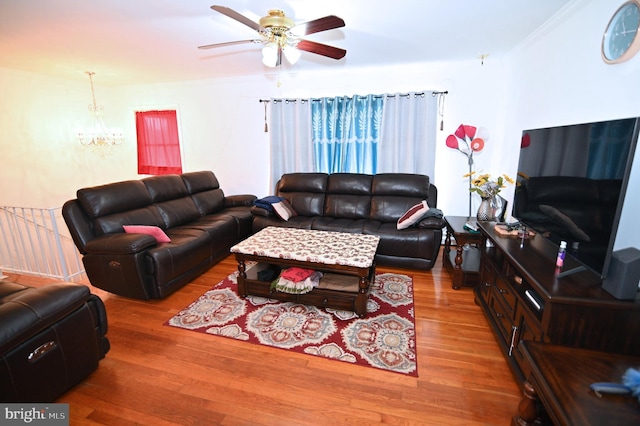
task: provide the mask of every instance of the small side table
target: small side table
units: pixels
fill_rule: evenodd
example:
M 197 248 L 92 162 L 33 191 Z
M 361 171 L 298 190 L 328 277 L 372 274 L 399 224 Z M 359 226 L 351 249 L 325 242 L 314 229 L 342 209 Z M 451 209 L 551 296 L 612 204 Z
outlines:
M 452 289 L 459 289 L 463 286 L 473 287 L 479 282 L 480 270 L 480 251 L 478 247 L 483 241 L 482 236 L 480 232 L 475 233 L 464 228 L 465 222 L 470 221 L 475 222 L 475 218 L 469 218 L 465 216 L 445 216 L 446 236 L 443 257 L 443 265 L 452 275 Z M 451 249 L 451 244 L 452 236 L 455 239 L 456 249 L 454 253 Z

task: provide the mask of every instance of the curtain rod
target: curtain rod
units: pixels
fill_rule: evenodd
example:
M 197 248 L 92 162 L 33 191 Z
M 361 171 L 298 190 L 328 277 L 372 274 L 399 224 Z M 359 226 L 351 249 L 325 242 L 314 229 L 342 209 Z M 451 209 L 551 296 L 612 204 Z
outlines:
M 403 94 L 397 94 L 377 95 L 373 95 L 374 98 L 380 98 L 384 97 L 388 98 L 397 97 L 395 96 L 407 97 L 411 95 L 411 93 L 405 93 Z M 449 91 L 432 91 L 431 94 L 432 96 L 443 95 L 447 95 Z M 274 100 L 274 102 L 296 102 L 298 99 L 277 99 L 279 100 Z M 259 99 L 259 103 L 268 103 L 271 101 L 268 99 Z M 420 92 L 413 94 L 416 96 L 424 96 L 426 92 Z M 321 100 L 318 98 L 311 98 L 310 101 L 316 101 Z M 302 99 L 301 102 L 306 102 L 308 99 Z M 361 97 L 367 97 L 365 96 L 355 95 L 356 97 L 360 96 Z

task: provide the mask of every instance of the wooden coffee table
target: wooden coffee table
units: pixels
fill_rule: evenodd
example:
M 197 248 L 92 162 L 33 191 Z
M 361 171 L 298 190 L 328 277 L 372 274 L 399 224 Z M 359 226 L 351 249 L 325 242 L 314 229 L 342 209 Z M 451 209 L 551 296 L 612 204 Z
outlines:
M 267 227 L 231 248 L 238 262 L 238 292 L 241 297 L 252 295 L 322 307 L 353 311 L 360 317 L 365 317 L 368 294 L 375 277 L 375 256 L 380 236 L 278 227 Z M 264 279 L 260 271 L 273 270 L 275 274 L 289 267 L 297 267 L 318 270 L 325 274 L 318 287 L 306 294 L 293 294 L 271 289 L 272 279 Z M 246 261 L 256 261 L 257 265 L 247 270 Z

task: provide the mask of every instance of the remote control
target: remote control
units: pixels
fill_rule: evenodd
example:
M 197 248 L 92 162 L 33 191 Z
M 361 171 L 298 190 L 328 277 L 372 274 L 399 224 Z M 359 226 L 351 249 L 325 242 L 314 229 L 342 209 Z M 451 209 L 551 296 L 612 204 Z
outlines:
M 478 231 L 478 228 L 476 223 L 475 222 L 467 221 L 464 226 L 466 229 L 474 231 Z

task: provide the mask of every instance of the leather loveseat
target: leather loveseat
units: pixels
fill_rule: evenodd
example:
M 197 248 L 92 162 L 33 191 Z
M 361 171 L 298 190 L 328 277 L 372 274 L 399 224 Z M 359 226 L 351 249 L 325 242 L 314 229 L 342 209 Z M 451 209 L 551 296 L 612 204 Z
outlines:
M 379 235 L 380 239 L 375 263 L 382 265 L 427 270 L 433 267 L 440 248 L 444 223 L 441 212 L 437 211 L 437 189 L 425 175 L 393 173 L 372 175 L 343 173 L 330 174 L 314 173 L 293 173 L 283 175 L 276 185 L 275 196 L 286 199 L 296 215 L 285 221 L 267 209 L 257 206 L 251 207 L 254 216 L 253 228 L 254 232 L 269 226 L 278 226 Z M 407 229 L 397 229 L 397 221 L 411 208 L 425 200 L 431 209 L 440 213 L 429 215 Z
M 77 190 L 77 198 L 64 203 L 62 213 L 74 241 L 81 254 L 87 275 L 92 285 L 118 295 L 145 300 L 165 297 L 186 284 L 228 255 L 230 247 L 249 236 L 252 231 L 252 218 L 250 207 L 256 197 L 252 195 L 239 195 L 225 196 L 214 173 L 207 170 L 176 175 L 155 176 L 137 180 L 124 181 Z M 141 233 L 125 233 L 123 225 L 145 225 L 157 232 L 159 227 L 171 242 L 164 242 L 153 236 Z
M 50 284 L 38 288 L 28 287 L 5 279 L 0 281 L 0 402 L 52 402 L 74 385 L 81 381 L 97 368 L 99 362 L 109 350 L 109 342 L 107 338 L 107 319 L 104 305 L 98 296 L 91 294 L 87 286 L 64 282 Z

